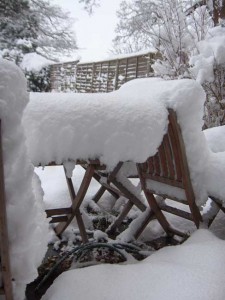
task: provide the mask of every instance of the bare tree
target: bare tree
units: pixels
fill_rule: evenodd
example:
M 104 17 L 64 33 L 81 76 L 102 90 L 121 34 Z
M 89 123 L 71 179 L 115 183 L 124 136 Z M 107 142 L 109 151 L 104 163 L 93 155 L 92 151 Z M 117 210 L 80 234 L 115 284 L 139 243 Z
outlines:
M 97 7 L 99 7 L 100 3 L 100 0 L 79 0 L 79 3 L 83 3 L 84 5 L 84 9 L 90 14 L 92 14 L 93 13 L 93 9 Z

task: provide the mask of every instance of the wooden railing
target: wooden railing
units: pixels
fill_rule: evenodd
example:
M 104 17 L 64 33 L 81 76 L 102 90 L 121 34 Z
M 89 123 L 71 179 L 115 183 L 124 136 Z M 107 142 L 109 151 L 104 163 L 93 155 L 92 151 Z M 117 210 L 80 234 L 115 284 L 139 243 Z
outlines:
M 51 65 L 50 77 L 51 75 L 51 91 L 71 91 L 83 93 L 109 92 L 117 89 L 124 83 L 133 79 L 153 76 L 153 71 L 151 67 L 154 60 L 158 55 L 152 52 L 147 52 L 143 54 L 104 61 L 84 63 L 80 63 L 77 61 L 60 64 Z

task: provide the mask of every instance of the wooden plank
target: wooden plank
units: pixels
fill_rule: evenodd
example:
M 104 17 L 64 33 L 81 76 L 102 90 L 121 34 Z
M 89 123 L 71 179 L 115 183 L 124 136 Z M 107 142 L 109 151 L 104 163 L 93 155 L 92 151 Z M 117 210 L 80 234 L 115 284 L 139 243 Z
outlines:
M 12 282 L 12 278 L 10 264 L 9 249 L 8 230 L 7 225 L 6 198 L 5 191 L 4 168 L 3 150 L 2 139 L 2 124 L 0 119 L 0 244 L 1 264 L 1 268 L 4 291 L 7 300 L 13 300 Z
M 161 175 L 160 164 L 159 155 L 158 153 L 153 157 L 154 169 L 154 174 L 155 176 L 159 176 Z
M 175 180 L 175 173 L 173 160 L 172 155 L 172 150 L 171 148 L 169 138 L 167 133 L 164 137 L 163 141 L 164 147 L 166 158 L 168 169 L 168 178 L 172 180 Z
M 72 208 L 70 207 L 66 207 L 68 208 L 63 208 L 49 209 L 45 210 L 47 217 L 50 217 L 58 215 L 63 215 L 70 214 L 72 212 Z
M 171 206 L 169 206 L 165 204 L 161 205 L 160 204 L 160 208 L 164 211 L 169 213 L 180 217 L 188 220 L 193 221 L 193 217 L 190 213 L 179 209 Z
M 162 143 L 159 148 L 158 150 L 160 162 L 161 168 L 161 176 L 164 177 L 168 177 L 168 172 L 167 161 L 165 152 L 164 148 L 164 144 Z
M 168 135 L 170 140 L 170 144 L 173 152 L 173 160 L 175 163 L 174 168 L 176 172 L 176 180 L 178 181 L 182 181 L 182 176 L 181 163 L 180 152 L 178 149 L 179 146 L 178 145 L 177 137 L 174 134 L 173 128 L 171 124 L 171 119 L 170 122 L 168 126 Z M 170 119 L 170 114 L 169 117 Z
M 53 224 L 54 223 L 67 222 L 68 221 L 68 217 L 66 216 L 55 216 L 57 217 L 52 217 L 52 218 L 49 223 Z
M 116 64 L 115 73 L 115 77 L 114 90 L 117 90 L 118 86 L 118 82 L 119 70 L 119 60 L 117 60 Z

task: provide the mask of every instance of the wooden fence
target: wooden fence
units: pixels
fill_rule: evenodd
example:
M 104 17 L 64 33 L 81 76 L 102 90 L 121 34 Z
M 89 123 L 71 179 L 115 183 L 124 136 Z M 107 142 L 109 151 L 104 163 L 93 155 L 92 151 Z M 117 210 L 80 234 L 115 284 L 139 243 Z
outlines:
M 117 89 L 124 83 L 133 79 L 153 76 L 153 71 L 151 67 L 154 59 L 156 58 L 157 54 L 152 52 L 148 52 L 143 54 L 108 60 L 104 61 L 85 63 L 80 63 L 77 61 L 60 64 L 55 64 L 51 66 L 50 74 L 51 86 L 51 91 L 71 91 L 83 93 L 109 92 Z

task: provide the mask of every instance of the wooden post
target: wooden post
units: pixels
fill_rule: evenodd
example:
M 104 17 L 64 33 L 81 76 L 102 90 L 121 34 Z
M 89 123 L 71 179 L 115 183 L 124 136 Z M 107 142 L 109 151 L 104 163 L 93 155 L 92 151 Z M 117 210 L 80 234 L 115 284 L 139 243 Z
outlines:
M 115 73 L 115 77 L 114 90 L 116 90 L 118 85 L 118 81 L 119 67 L 119 60 L 117 60 L 116 63 Z
M 136 64 L 135 77 L 136 79 L 138 76 L 138 55 L 136 58 Z
M 93 86 L 94 82 L 95 70 L 95 63 L 93 63 L 92 66 L 92 73 L 91 77 L 92 75 L 91 82 L 91 93 L 93 93 Z
M 12 279 L 10 267 L 9 248 L 8 235 L 7 222 L 6 209 L 6 205 L 5 200 L 6 202 L 5 193 L 4 172 L 3 155 L 2 144 L 2 140 L 1 119 L 0 121 L 0 245 L 1 263 L 1 267 L 3 282 L 3 287 L 6 300 L 13 300 L 12 283 Z

